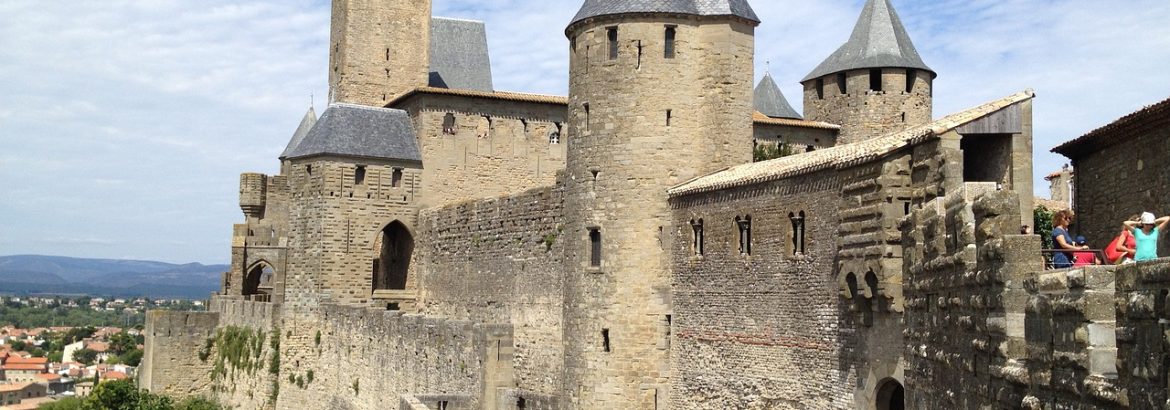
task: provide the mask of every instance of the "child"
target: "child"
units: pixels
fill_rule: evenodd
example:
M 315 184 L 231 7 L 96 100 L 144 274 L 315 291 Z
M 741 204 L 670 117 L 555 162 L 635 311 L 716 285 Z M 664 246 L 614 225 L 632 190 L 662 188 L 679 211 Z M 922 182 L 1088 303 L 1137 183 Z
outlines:
M 1096 252 L 1090 251 L 1078 251 L 1073 253 L 1073 267 L 1080 267 L 1099 264 L 1100 262 L 1096 255 Z M 1084 236 L 1078 236 L 1075 241 L 1077 246 L 1083 249 L 1088 249 L 1087 242 Z
M 1156 219 L 1154 214 L 1147 212 L 1142 214 L 1139 227 L 1137 222 L 1131 221 L 1124 222 L 1124 227 L 1131 230 L 1136 240 L 1136 250 L 1134 260 L 1138 262 L 1149 261 L 1157 259 L 1158 240 L 1161 233 L 1167 226 L 1170 221 L 1170 216 Z

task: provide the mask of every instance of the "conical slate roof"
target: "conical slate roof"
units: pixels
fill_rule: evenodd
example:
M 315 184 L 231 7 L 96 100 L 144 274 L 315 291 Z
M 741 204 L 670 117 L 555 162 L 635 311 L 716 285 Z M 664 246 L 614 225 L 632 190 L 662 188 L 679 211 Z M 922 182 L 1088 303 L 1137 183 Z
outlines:
M 685 14 L 703 16 L 735 16 L 759 23 L 759 18 L 746 0 L 586 0 L 581 8 L 569 25 L 570 27 L 583 20 L 599 16 L 632 13 L 666 13 Z
M 849 70 L 872 68 L 885 68 L 890 67 L 916 69 L 927 71 L 937 76 L 922 60 L 889 0 L 868 0 L 849 40 L 808 75 L 802 82 L 812 80 L 827 75 Z
M 290 159 L 295 159 L 323 155 L 417 161 L 422 161 L 411 121 L 405 111 L 348 104 L 333 103 L 322 115 L 319 121 L 295 148 L 286 156 Z
M 793 109 L 769 73 L 767 73 L 755 89 L 754 94 L 754 106 L 755 110 L 771 118 L 779 118 L 802 119 L 804 118 Z
M 314 110 L 311 106 L 305 115 L 286 148 L 279 157 L 279 159 L 286 159 L 304 139 L 317 122 L 317 117 Z

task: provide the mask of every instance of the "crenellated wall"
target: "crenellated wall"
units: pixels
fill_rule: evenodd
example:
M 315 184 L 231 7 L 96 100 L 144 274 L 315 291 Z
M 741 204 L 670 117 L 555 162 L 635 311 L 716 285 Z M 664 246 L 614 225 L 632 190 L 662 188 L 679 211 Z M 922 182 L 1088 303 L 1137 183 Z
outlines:
M 420 243 L 427 244 L 420 252 L 421 311 L 427 314 L 486 323 L 511 323 L 515 329 L 515 367 L 517 386 L 524 392 L 547 395 L 554 395 L 562 387 L 559 369 L 563 363 L 562 330 L 563 243 L 562 228 L 563 186 L 534 189 L 520 194 L 424 211 L 420 219 Z
M 143 358 L 138 371 L 138 385 L 142 388 L 157 393 L 179 398 L 202 395 L 210 393 L 211 383 L 211 366 L 204 360 L 200 360 L 197 352 L 204 347 L 207 339 L 214 336 L 220 315 L 214 312 L 178 312 L 157 310 L 148 312 L 144 332 L 145 337 Z

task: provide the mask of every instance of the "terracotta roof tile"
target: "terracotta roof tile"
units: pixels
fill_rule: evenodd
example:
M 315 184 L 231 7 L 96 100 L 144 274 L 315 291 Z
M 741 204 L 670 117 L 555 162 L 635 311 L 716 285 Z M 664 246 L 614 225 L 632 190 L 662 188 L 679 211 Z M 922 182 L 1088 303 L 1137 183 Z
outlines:
M 21 363 L 16 363 L 14 364 L 6 364 L 2 366 L 2 370 L 15 371 L 19 371 L 38 370 L 43 371 L 47 370 L 47 364 Z
M 1030 89 L 968 110 L 953 114 L 928 124 L 861 142 L 836 146 L 816 151 L 794 155 L 773 160 L 741 165 L 691 180 L 667 191 L 671 197 L 676 197 L 768 182 L 834 168 L 844 168 L 872 161 L 905 146 L 919 143 L 1018 103 L 1034 98 L 1034 94 Z
M 773 118 L 756 111 L 752 117 L 754 124 L 777 125 L 832 130 L 840 130 L 841 126 L 824 122 L 785 118 Z

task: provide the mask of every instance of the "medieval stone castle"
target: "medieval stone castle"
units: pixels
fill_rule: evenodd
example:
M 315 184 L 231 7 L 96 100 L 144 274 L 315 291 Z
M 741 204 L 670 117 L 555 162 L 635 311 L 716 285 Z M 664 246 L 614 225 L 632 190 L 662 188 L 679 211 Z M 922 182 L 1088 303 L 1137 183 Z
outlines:
M 1166 314 L 1162 302 L 1136 300 L 1136 325 L 1119 320 L 1112 301 L 1127 292 L 1146 295 L 1145 281 L 1120 278 L 1158 276 L 1160 267 L 1043 272 L 1038 236 L 1018 235 L 1020 225 L 1032 224 L 1032 91 L 1024 91 L 937 119 L 932 114 L 934 72 L 920 57 L 890 0 L 867 0 L 851 37 L 803 80 L 804 117 L 794 111 L 769 75 L 754 88 L 754 30 L 761 22 L 746 0 L 587 0 L 564 31 L 570 48 L 569 97 L 504 92 L 493 89 L 484 23 L 432 17 L 430 0 L 333 0 L 329 79 L 332 102 L 319 118 L 311 109 L 282 153 L 280 175 L 242 174 L 239 203 L 247 219 L 233 228 L 232 263 L 208 312 L 151 312 L 140 385 L 176 396 L 206 394 L 242 409 L 854 409 L 1160 407 L 1166 400 L 1166 372 L 1142 367 L 1162 346 L 1157 319 Z M 774 148 L 782 157 L 752 162 L 760 147 Z

